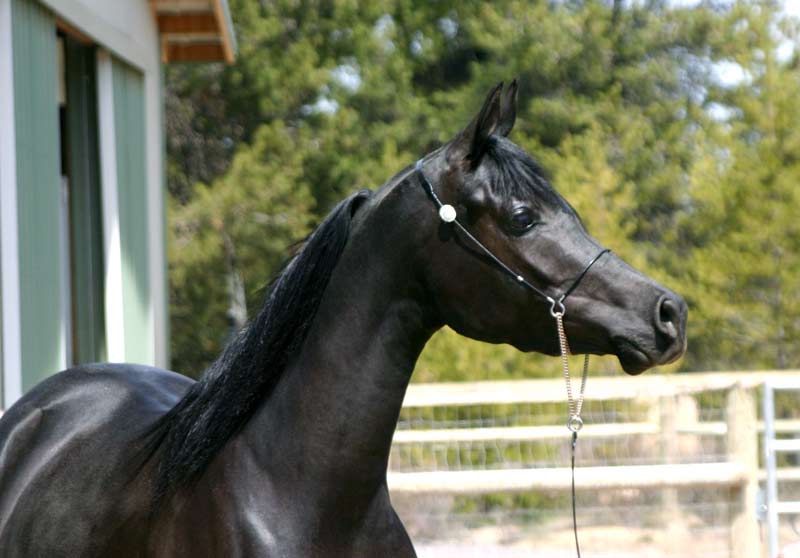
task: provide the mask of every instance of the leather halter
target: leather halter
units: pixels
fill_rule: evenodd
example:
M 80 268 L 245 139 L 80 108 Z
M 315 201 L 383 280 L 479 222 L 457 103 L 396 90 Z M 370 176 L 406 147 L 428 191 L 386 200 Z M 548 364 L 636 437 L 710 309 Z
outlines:
M 457 228 L 468 238 L 505 273 L 513 277 L 515 281 L 543 298 L 551 304 L 551 314 L 561 313 L 562 317 L 565 312 L 564 301 L 578 286 L 591 268 L 602 256 L 611 251 L 608 247 L 603 249 L 590 260 L 578 276 L 574 279 L 569 288 L 559 296 L 552 297 L 528 281 L 519 273 L 515 271 L 505 264 L 459 222 L 452 207 L 445 204 L 438 197 L 423 171 L 423 160 L 419 159 L 414 167 L 420 182 L 428 195 L 432 200 L 444 221 L 451 223 Z M 450 207 L 451 211 L 442 212 L 442 209 Z

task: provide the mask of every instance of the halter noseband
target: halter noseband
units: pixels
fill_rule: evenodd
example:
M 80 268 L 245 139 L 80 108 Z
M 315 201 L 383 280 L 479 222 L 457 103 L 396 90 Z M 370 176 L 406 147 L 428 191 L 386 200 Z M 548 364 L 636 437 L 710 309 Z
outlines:
M 552 297 L 526 280 L 523 276 L 505 264 L 463 226 L 456 218 L 456 212 L 453 206 L 443 203 L 438 197 L 423 171 L 423 160 L 419 159 L 415 166 L 416 173 L 423 187 L 436 206 L 441 220 L 447 223 L 451 223 L 476 245 L 488 257 L 502 270 L 513 278 L 518 283 L 537 294 L 551 304 L 551 314 L 555 317 L 557 313 L 563 316 L 565 312 L 564 301 L 578 286 L 591 268 L 602 256 L 612 250 L 605 248 L 592 258 L 564 293 L 556 297 Z

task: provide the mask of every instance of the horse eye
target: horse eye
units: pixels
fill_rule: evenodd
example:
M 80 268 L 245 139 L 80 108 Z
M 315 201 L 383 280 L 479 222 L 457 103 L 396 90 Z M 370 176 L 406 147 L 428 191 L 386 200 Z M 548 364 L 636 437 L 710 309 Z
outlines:
M 515 232 L 523 232 L 534 226 L 534 216 L 532 211 L 526 207 L 515 209 L 511 217 L 511 225 Z

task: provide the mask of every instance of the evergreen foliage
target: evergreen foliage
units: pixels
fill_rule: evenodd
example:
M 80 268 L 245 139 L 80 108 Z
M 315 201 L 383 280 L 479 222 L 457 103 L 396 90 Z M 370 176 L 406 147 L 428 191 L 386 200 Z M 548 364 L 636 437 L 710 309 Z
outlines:
M 676 367 L 684 370 L 800 367 L 800 223 L 795 215 L 800 201 L 800 60 L 785 45 L 798 42 L 798 22 L 783 16 L 776 0 L 703 1 L 689 7 L 665 0 L 458 1 L 384 0 L 273 1 L 229 0 L 241 50 L 234 66 L 178 66 L 167 70 L 168 178 L 170 194 L 170 277 L 173 368 L 197 376 L 218 353 L 249 310 L 259 307 L 262 286 L 277 272 L 293 243 L 303 238 L 340 199 L 361 188 L 371 188 L 458 132 L 492 84 L 520 76 L 519 113 L 512 139 L 536 157 L 597 238 L 629 262 L 684 295 L 690 304 L 689 353 Z M 415 381 L 550 376 L 559 369 L 553 360 L 504 347 L 471 342 L 446 329 L 434 337 L 418 365 Z M 613 373 L 619 366 L 607 357 L 594 367 Z

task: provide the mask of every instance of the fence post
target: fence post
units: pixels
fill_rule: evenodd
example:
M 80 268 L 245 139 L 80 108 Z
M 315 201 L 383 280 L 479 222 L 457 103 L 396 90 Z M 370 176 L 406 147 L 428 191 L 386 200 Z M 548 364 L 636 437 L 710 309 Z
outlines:
M 678 415 L 678 395 L 673 393 L 659 397 L 659 436 L 661 463 L 670 464 L 675 462 L 679 448 L 677 435 Z M 662 519 L 665 526 L 671 531 L 680 530 L 684 525 L 680 509 L 678 489 L 674 488 L 664 488 L 661 493 Z
M 753 558 L 761 555 L 759 531 L 757 520 L 756 497 L 758 489 L 758 434 L 756 409 L 752 390 L 746 389 L 738 382 L 728 391 L 726 410 L 727 432 L 727 448 L 730 460 L 745 466 L 745 481 L 739 486 L 735 488 L 734 492 L 738 499 L 738 505 L 732 518 L 730 544 L 732 558 Z

